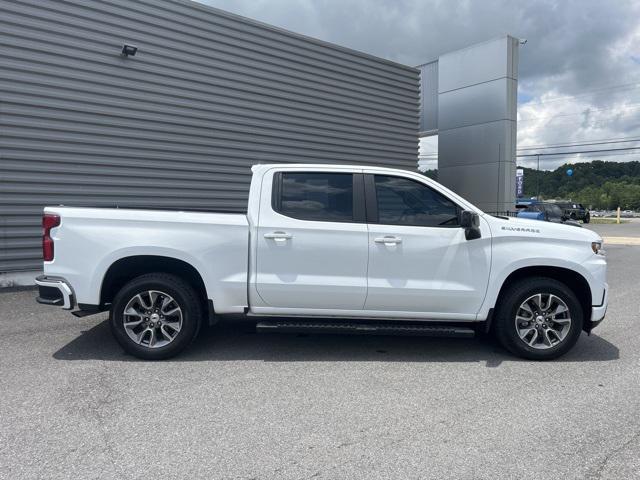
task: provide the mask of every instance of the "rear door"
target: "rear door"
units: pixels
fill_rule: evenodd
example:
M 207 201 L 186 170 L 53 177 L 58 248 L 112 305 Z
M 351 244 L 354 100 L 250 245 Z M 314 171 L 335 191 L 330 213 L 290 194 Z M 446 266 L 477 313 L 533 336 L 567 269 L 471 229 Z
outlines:
M 460 207 L 442 193 L 414 178 L 391 174 L 372 174 L 365 177 L 369 231 L 368 291 L 365 310 L 386 311 L 395 316 L 438 318 L 474 319 L 483 301 L 487 287 L 491 258 L 491 239 L 486 225 L 481 225 L 483 238 L 466 241 L 464 229 L 459 226 Z
M 263 180 L 257 235 L 255 287 L 259 297 L 253 306 L 271 309 L 265 313 L 293 313 L 291 309 L 298 311 L 312 309 L 320 313 L 341 310 L 363 310 L 367 288 L 368 235 L 364 209 L 363 174 L 338 169 L 331 171 L 301 170 L 268 172 Z

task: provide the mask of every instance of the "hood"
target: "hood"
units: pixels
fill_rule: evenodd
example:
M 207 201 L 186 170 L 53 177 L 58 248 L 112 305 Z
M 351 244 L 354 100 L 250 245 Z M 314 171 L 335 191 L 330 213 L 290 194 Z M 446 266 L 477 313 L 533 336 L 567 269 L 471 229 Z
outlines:
M 602 241 L 601 237 L 593 231 L 586 228 L 577 228 L 573 225 L 536 220 L 531 220 L 513 217 L 506 217 L 498 218 L 484 213 L 483 217 L 489 224 L 491 228 L 493 236 L 521 236 L 529 238 L 533 238 L 575 241 L 595 242 Z

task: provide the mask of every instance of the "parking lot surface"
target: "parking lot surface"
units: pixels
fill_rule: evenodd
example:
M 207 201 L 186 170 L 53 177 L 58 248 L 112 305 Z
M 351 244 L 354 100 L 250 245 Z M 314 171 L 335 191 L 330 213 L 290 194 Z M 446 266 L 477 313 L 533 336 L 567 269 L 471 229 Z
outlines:
M 600 224 L 592 223 L 582 225 L 585 227 L 595 231 L 603 237 L 628 237 L 640 239 L 640 218 L 624 218 L 621 220 L 625 223 L 617 224 Z
M 606 320 L 590 337 L 583 335 L 574 350 L 556 362 L 538 363 L 513 358 L 492 342 L 481 340 L 387 337 L 256 334 L 245 324 L 225 324 L 208 329 L 186 353 L 170 361 L 144 362 L 125 355 L 110 335 L 104 314 L 78 319 L 65 312 L 35 304 L 33 290 L 0 293 L 0 479 L 162 479 L 166 478 L 247 479 L 370 479 L 375 478 L 432 479 L 611 479 L 640 478 L 640 273 L 640 247 L 608 246 L 610 305 Z

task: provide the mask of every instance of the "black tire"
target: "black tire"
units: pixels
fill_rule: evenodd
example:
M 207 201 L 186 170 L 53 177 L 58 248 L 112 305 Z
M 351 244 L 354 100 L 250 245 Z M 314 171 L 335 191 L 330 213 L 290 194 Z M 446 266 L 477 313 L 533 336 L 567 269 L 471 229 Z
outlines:
M 110 310 L 109 322 L 112 333 L 118 342 L 126 352 L 136 357 L 147 360 L 158 360 L 165 359 L 175 356 L 188 346 L 196 338 L 203 317 L 201 304 L 201 300 L 193 287 L 179 277 L 163 273 L 150 273 L 135 278 L 122 287 L 115 297 Z M 172 297 L 181 310 L 182 314 L 182 325 L 179 331 L 171 341 L 166 345 L 153 348 L 143 344 L 138 344 L 128 335 L 124 325 L 124 310 L 130 300 L 138 294 L 154 290 L 164 292 Z
M 586 224 L 590 223 L 590 216 L 591 215 L 587 214 L 584 219 L 583 222 Z
M 498 302 L 494 322 L 496 335 L 501 345 L 515 355 L 529 360 L 552 360 L 565 354 L 574 346 L 581 334 L 583 325 L 583 310 L 574 292 L 563 283 L 551 278 L 541 277 L 533 277 L 517 281 L 508 287 L 501 296 Z M 539 293 L 556 295 L 568 306 L 571 323 L 568 331 L 562 342 L 545 349 L 538 349 L 530 346 L 521 339 L 518 334 L 515 321 L 516 315 L 521 304 L 530 297 Z

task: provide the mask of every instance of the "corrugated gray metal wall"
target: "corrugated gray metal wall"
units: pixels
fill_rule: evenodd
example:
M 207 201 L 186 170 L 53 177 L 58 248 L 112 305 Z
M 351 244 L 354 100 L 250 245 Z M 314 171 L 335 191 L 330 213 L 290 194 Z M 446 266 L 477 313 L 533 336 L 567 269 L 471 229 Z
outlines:
M 165 208 L 200 208 L 241 212 L 245 207 L 252 164 L 262 162 L 325 162 L 385 165 L 416 169 L 418 144 L 419 70 L 298 35 L 188 1 L 0 0 L 0 272 L 41 269 L 40 218 L 44 204 L 150 206 Z M 124 42 L 139 46 L 137 56 L 125 58 L 119 54 Z

